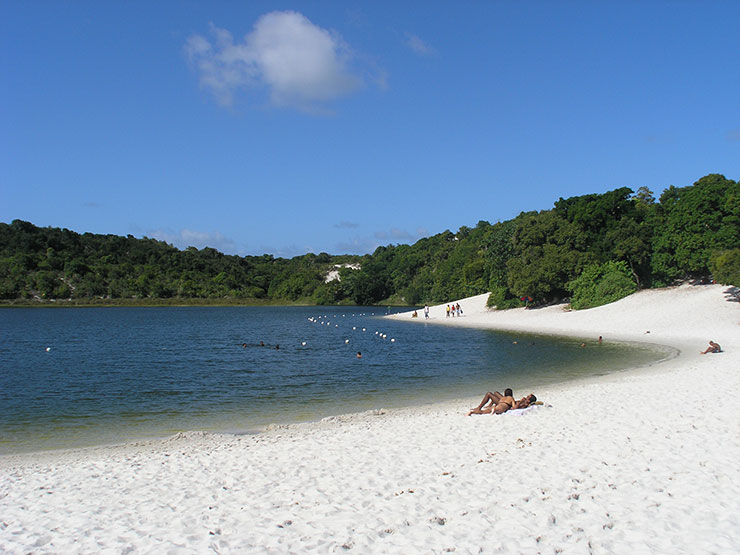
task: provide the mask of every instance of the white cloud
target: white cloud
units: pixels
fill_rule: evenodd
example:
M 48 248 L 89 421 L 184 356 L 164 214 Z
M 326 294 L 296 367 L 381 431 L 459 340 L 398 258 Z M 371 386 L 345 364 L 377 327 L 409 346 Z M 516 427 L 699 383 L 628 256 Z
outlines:
M 424 56 L 425 55 L 430 55 L 434 53 L 435 49 L 416 35 L 411 34 L 407 34 L 406 44 L 411 50 L 417 54 Z
M 319 111 L 329 102 L 352 92 L 362 86 L 363 80 L 353 72 L 350 66 L 352 55 L 348 46 L 339 35 L 315 25 L 299 12 L 286 11 L 269 13 L 259 18 L 252 30 L 241 42 L 236 42 L 229 31 L 211 25 L 212 41 L 200 35 L 190 36 L 185 45 L 185 52 L 198 73 L 201 86 L 210 91 L 222 105 L 231 105 L 238 89 L 266 89 L 271 103 L 275 106 L 295 108 L 306 111 Z

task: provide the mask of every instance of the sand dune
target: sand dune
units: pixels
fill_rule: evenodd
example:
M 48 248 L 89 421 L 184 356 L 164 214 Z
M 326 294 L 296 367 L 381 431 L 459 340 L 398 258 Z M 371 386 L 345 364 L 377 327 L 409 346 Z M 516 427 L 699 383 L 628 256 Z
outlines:
M 432 323 L 578 336 L 591 343 L 600 335 L 607 341 L 644 341 L 678 348 L 680 355 L 656 366 L 555 386 L 537 393 L 545 404 L 523 414 L 465 417 L 465 410 L 478 402 L 478 398 L 399 410 L 379 410 L 328 418 L 316 423 L 277 427 L 258 435 L 237 437 L 192 432 L 165 440 L 112 447 L 0 457 L 0 551 L 12 553 L 184 552 L 327 553 L 725 553 L 740 552 L 740 410 L 740 305 L 729 298 L 727 288 L 715 285 L 644 291 L 606 307 L 570 313 L 559 306 L 536 310 L 488 311 L 483 296 L 460 300 L 465 315 L 447 320 L 443 307 L 432 307 Z M 723 354 L 698 355 L 711 338 L 723 345 Z M 393 317 L 411 320 L 409 312 Z

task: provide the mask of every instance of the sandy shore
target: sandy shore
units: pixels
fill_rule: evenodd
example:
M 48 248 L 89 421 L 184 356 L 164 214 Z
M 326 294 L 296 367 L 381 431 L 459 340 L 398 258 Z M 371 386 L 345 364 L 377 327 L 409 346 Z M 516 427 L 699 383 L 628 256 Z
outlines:
M 478 398 L 392 411 L 381 410 L 328 418 L 321 422 L 276 428 L 259 435 L 239 437 L 197 433 L 183 434 L 164 441 L 0 458 L 0 552 L 18 553 L 245 552 L 265 553 L 338 552 L 371 553 L 740 553 L 740 307 L 721 286 L 685 287 L 641 292 L 612 305 L 579 312 L 565 312 L 563 307 L 495 312 L 485 309 L 485 296 L 461 300 L 464 317 L 446 319 L 443 307 L 432 307 L 432 323 L 579 336 L 592 349 L 599 334 L 607 341 L 639 341 L 671 346 L 681 354 L 659 365 L 552 387 L 535 393 L 547 404 L 521 414 L 464 417 L 464 413 Z M 720 343 L 725 353 L 698 355 L 710 338 Z M 424 324 L 423 314 L 410 325 Z

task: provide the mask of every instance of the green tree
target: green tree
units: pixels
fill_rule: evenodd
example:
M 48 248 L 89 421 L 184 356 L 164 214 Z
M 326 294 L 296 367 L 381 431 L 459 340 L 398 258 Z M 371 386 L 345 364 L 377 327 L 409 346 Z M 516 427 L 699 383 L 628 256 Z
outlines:
M 717 174 L 709 174 L 688 187 L 679 188 L 671 186 L 661 194 L 653 245 L 651 267 L 658 284 L 666 284 L 683 277 L 704 277 L 709 275 L 709 261 L 713 252 L 735 248 L 740 242 L 740 184 Z
M 715 280 L 721 284 L 732 285 L 736 287 L 740 287 L 740 248 L 723 251 L 714 252 L 710 260 L 710 269 Z
M 631 276 L 631 272 L 624 261 L 609 261 L 603 264 L 594 264 L 587 266 L 577 278 L 568 283 L 568 289 L 572 292 L 571 307 L 575 310 L 595 307 L 610 303 L 632 294 L 637 287 Z

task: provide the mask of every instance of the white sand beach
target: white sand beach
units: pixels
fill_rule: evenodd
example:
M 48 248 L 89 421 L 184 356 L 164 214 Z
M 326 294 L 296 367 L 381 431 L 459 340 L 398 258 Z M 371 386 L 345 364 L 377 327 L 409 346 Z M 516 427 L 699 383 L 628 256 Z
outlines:
M 316 423 L 277 427 L 253 436 L 230 436 L 192 432 L 161 441 L 69 451 L 0 457 L 0 552 L 9 553 L 483 553 L 740 553 L 740 305 L 728 293 L 728 286 L 684 286 L 676 288 L 642 291 L 609 306 L 568 313 L 563 306 L 495 312 L 485 308 L 486 295 L 460 300 L 464 315 L 446 319 L 443 306 L 432 307 L 430 324 L 407 313 L 392 317 L 409 320 L 409 325 L 454 325 L 582 337 L 586 348 L 599 348 L 596 339 L 654 343 L 675 348 L 679 355 L 656 365 L 559 385 L 535 392 L 545 404 L 519 414 L 464 416 L 481 398 L 396 410 L 379 410 L 328 418 Z M 700 355 L 712 338 L 725 352 Z M 490 384 L 491 389 L 504 389 L 508 384 Z

